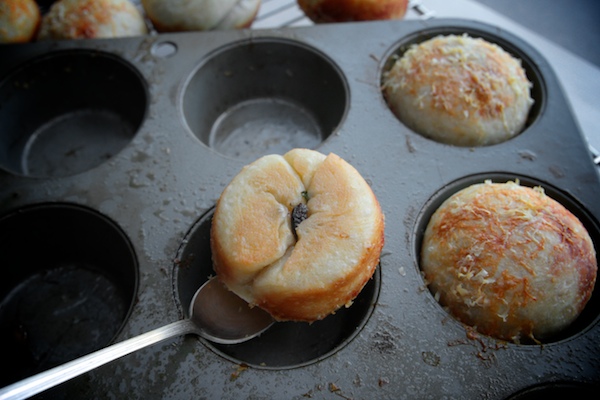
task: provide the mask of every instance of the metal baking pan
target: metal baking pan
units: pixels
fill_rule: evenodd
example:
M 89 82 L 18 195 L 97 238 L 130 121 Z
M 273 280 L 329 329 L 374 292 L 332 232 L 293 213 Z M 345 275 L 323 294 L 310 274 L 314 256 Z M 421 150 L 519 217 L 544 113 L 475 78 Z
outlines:
M 448 315 L 427 290 L 419 269 L 419 243 L 428 218 L 444 199 L 466 185 L 488 179 L 503 181 L 517 178 L 525 185 L 539 185 L 581 219 L 599 248 L 600 180 L 585 142 L 550 64 L 525 41 L 497 27 L 465 20 L 438 19 L 423 21 L 372 22 L 275 29 L 169 34 L 110 40 L 46 42 L 0 46 L 0 259 L 4 276 L 0 284 L 3 360 L 12 366 L 1 386 L 94 350 L 182 318 L 193 291 L 212 273 L 208 236 L 213 207 L 226 184 L 245 165 L 261 155 L 303 146 L 338 154 L 356 167 L 372 186 L 386 216 L 386 242 L 377 272 L 353 306 L 314 324 L 279 323 L 258 338 L 241 345 L 217 345 L 195 337 L 182 337 L 137 352 L 48 391 L 45 397 L 212 398 L 450 398 L 527 399 L 545 392 L 583 393 L 600 383 L 600 295 L 597 288 L 581 317 L 562 336 L 541 345 L 517 345 L 478 335 Z M 494 146 L 467 148 L 436 143 L 406 128 L 388 109 L 380 89 L 382 75 L 395 54 L 433 35 L 464 32 L 494 42 L 521 59 L 532 83 L 535 102 L 526 129 L 515 138 Z

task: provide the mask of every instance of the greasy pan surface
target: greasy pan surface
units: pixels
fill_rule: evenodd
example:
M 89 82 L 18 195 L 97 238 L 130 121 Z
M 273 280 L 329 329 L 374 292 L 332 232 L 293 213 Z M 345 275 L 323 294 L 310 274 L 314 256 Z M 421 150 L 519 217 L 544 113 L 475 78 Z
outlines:
M 202 398 L 433 398 L 528 398 L 553 389 L 584 391 L 600 382 L 600 336 L 598 288 L 578 321 L 565 333 L 543 345 L 515 345 L 478 335 L 449 316 L 428 292 L 419 269 L 420 240 L 429 217 L 447 196 L 472 183 L 518 179 L 525 185 L 539 185 L 581 219 L 599 249 L 600 179 L 552 67 L 526 42 L 498 28 L 470 21 L 442 20 L 341 24 L 289 29 L 174 34 L 115 40 L 41 43 L 0 47 L 0 213 L 11 218 L 32 206 L 81 207 L 108 224 L 116 239 L 106 239 L 96 231 L 104 222 L 77 226 L 78 236 L 56 229 L 68 242 L 84 235 L 109 244 L 101 250 L 125 259 L 119 269 L 94 266 L 110 283 L 120 294 L 123 324 L 114 323 L 98 347 L 127 338 L 181 318 L 193 291 L 212 273 L 208 235 L 213 208 L 223 188 L 242 167 L 257 156 L 301 146 L 335 153 L 353 164 L 371 185 L 386 216 L 385 245 L 377 272 L 354 304 L 319 325 L 282 324 L 243 346 L 218 346 L 194 337 L 179 338 L 138 352 L 53 389 L 50 394 L 57 397 Z M 393 57 L 410 45 L 438 34 L 464 32 L 493 41 L 522 60 L 532 84 L 535 103 L 525 131 L 505 143 L 477 148 L 454 147 L 429 140 L 405 127 L 388 109 L 380 89 L 382 75 Z M 2 287 L 3 306 L 27 278 L 7 271 L 19 267 L 20 258 L 9 252 L 0 254 L 3 272 L 14 278 Z M 34 236 L 17 250 L 24 255 L 43 249 Z M 0 240 L 7 241 L 19 221 L 1 225 Z M 69 250 L 64 250 L 60 262 L 71 262 Z M 54 274 L 57 270 L 49 263 L 43 267 Z M 55 349 L 68 358 L 68 349 Z M 78 251 L 81 263 L 90 261 Z

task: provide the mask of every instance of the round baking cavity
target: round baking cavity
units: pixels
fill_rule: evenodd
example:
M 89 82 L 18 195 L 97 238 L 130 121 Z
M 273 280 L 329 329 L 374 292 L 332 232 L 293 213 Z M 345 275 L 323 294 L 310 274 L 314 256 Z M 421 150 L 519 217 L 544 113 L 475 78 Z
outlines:
M 0 218 L 0 264 L 4 266 L 0 289 L 0 352 L 11 367 L 1 375 L 1 386 L 13 382 L 105 347 L 116 337 L 127 319 L 136 297 L 138 277 L 137 259 L 126 236 L 115 223 L 95 211 L 71 204 L 42 204 L 24 208 Z
M 578 382 L 553 382 L 545 383 L 529 387 L 519 391 L 510 396 L 505 400 L 544 400 L 552 397 L 559 398 L 572 398 L 585 400 L 586 399 L 593 399 L 597 397 L 600 387 L 596 384 L 590 384 Z
M 3 128 L 3 134 L 0 140 L 0 166 L 13 173 L 33 177 L 62 177 L 84 172 L 100 165 L 129 144 L 144 119 L 147 106 L 147 93 L 145 84 L 140 75 L 126 61 L 107 53 L 88 50 L 74 50 L 53 52 L 35 59 L 21 66 L 0 83 L 0 124 Z
M 561 204 L 580 220 L 588 232 L 593 242 L 597 255 L 600 242 L 600 227 L 595 219 L 587 212 L 583 206 L 570 196 L 551 185 L 533 178 L 504 173 L 488 173 L 469 176 L 449 184 L 437 192 L 425 205 L 419 215 L 414 231 L 415 243 L 415 264 L 420 270 L 420 260 L 421 248 L 424 234 L 431 217 L 444 201 L 461 190 L 475 184 L 482 183 L 486 180 L 490 180 L 495 183 L 503 183 L 518 180 L 521 186 L 534 187 L 538 186 L 542 187 L 547 195 Z M 543 341 L 545 345 L 564 341 L 584 333 L 600 321 L 600 285 L 597 281 L 591 298 L 577 319 L 567 328 L 553 337 Z M 540 343 L 521 341 L 520 345 L 535 345 Z
M 322 53 L 305 45 L 287 40 L 273 38 L 239 42 L 218 50 L 206 59 L 191 76 L 184 89 L 182 101 L 183 114 L 190 130 L 206 145 L 227 157 L 247 161 L 268 154 L 282 154 L 296 147 L 315 148 L 330 135 L 340 123 L 346 112 L 348 101 L 347 85 L 338 67 Z
M 378 267 L 373 277 L 366 285 L 350 307 L 340 309 L 334 314 L 312 324 L 299 322 L 277 322 L 260 336 L 247 342 L 234 345 L 222 345 L 203 340 L 206 345 L 217 353 L 239 364 L 250 365 L 257 368 L 274 369 L 285 369 L 297 367 L 319 361 L 335 353 L 351 341 L 368 321 L 378 297 L 380 285 L 380 271 Z M 215 210 L 211 210 L 197 221 L 186 236 L 178 252 L 174 267 L 174 296 L 182 313 L 187 316 L 187 309 L 196 290 L 210 277 L 215 275 L 212 267 L 210 241 L 211 220 Z
M 534 102 L 529 112 L 528 117 L 522 132 L 512 137 L 513 138 L 525 132 L 529 126 L 533 124 L 541 114 L 545 104 L 546 92 L 544 81 L 542 75 L 533 60 L 520 48 L 514 43 L 519 41 L 515 38 L 510 40 L 481 30 L 467 27 L 450 27 L 436 27 L 416 32 L 403 38 L 391 51 L 385 58 L 385 62 L 381 72 L 381 82 L 383 83 L 385 79 L 385 75 L 412 45 L 419 44 L 440 35 L 461 35 L 466 34 L 473 38 L 480 38 L 490 43 L 497 45 L 514 57 L 521 61 L 522 66 L 528 79 L 532 84 L 530 95 Z M 388 104 L 383 91 L 384 101 Z

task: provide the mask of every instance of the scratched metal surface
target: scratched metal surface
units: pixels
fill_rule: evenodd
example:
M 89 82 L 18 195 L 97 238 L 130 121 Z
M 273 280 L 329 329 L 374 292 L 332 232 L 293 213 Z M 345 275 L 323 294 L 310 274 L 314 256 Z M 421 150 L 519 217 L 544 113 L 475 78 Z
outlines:
M 540 384 L 555 391 L 565 387 L 580 391 L 600 382 L 599 315 L 598 291 L 582 319 L 565 335 L 543 346 L 507 344 L 476 335 L 446 314 L 425 288 L 418 266 L 419 239 L 428 217 L 442 199 L 464 185 L 487 179 L 520 179 L 525 184 L 540 184 L 581 218 L 599 246 L 599 178 L 588 151 L 587 144 L 554 66 L 538 48 L 510 30 L 470 20 L 441 18 L 433 1 L 405 21 L 313 26 L 295 13 L 290 26 L 239 31 L 169 34 L 114 40 L 44 43 L 0 47 L 0 76 L 10 76 L 0 84 L 0 118 L 6 118 L 7 104 L 27 117 L 26 107 L 42 107 L 30 100 L 29 93 L 45 96 L 43 88 L 75 92 L 81 82 L 68 83 L 68 76 L 99 78 L 110 78 L 93 85 L 93 100 L 116 110 L 137 129 L 122 142 L 109 135 L 105 141 L 118 141 L 115 153 L 93 165 L 74 163 L 72 173 L 35 176 L 7 146 L 0 160 L 0 210 L 3 215 L 33 206 L 59 205 L 80 208 L 113 222 L 135 254 L 135 288 L 126 318 L 114 340 L 121 340 L 182 318 L 187 294 L 210 272 L 207 235 L 212 209 L 225 185 L 248 160 L 222 153 L 202 128 L 214 101 L 225 101 L 226 93 L 217 86 L 236 79 L 249 91 L 261 92 L 273 78 L 273 97 L 282 96 L 285 87 L 318 88 L 320 94 L 295 98 L 304 108 L 315 114 L 338 115 L 333 128 L 322 133 L 314 148 L 325 153 L 334 151 L 354 165 L 373 187 L 386 216 L 386 243 L 377 275 L 355 306 L 314 326 L 284 324 L 242 347 L 220 346 L 193 337 L 179 338 L 142 350 L 49 391 L 51 397 L 206 398 L 478 398 L 503 399 Z M 439 32 L 468 32 L 497 41 L 524 59 L 535 86 L 536 107 L 526 132 L 503 144 L 477 149 L 459 148 L 432 142 L 405 128 L 388 109 L 378 87 L 389 58 L 410 41 Z M 85 57 L 80 71 L 55 61 L 72 51 L 101 57 L 107 68 L 96 67 Z M 132 97 L 108 82 L 115 80 L 141 90 Z M 55 87 L 44 71 L 54 71 L 67 80 Z M 81 150 L 75 147 L 49 161 L 73 158 Z M 34 250 L 20 244 L 13 263 Z M 270 17 L 267 1 L 256 26 Z M 264 75 L 253 75 L 276 61 L 285 68 L 267 68 Z M 76 224 L 80 236 L 87 236 L 86 228 Z M 10 103 L 11 95 L 23 100 L 21 104 Z M 325 95 L 332 105 L 320 102 Z

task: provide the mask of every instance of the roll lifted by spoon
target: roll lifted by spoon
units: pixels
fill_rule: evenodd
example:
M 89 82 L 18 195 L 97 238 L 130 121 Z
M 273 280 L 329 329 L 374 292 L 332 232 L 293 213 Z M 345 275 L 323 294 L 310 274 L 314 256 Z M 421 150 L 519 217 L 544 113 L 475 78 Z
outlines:
M 211 233 L 211 245 L 214 269 L 219 279 L 231 290 L 252 305 L 256 305 L 270 313 L 275 319 L 311 322 L 322 319 L 343 306 L 349 306 L 375 272 L 384 242 L 384 218 L 379 204 L 370 187 L 357 170 L 335 154 L 324 155 L 316 151 L 305 149 L 294 149 L 284 155 L 267 155 L 243 168 L 224 190 L 218 202 L 213 218 Z

